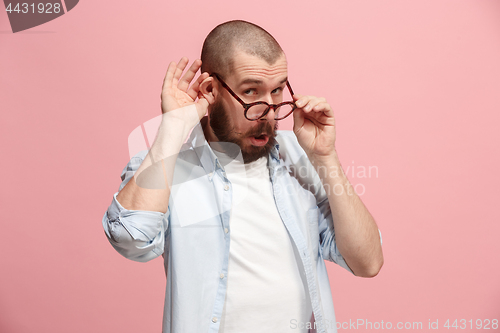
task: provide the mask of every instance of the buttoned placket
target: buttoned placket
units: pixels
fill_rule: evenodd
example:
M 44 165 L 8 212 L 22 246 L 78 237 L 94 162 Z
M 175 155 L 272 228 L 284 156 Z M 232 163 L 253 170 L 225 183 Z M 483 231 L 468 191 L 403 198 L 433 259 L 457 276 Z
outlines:
M 223 167 L 221 165 L 214 153 L 214 171 L 211 178 L 217 198 L 222 198 L 220 208 L 221 229 L 224 235 L 224 255 L 221 270 L 218 277 L 219 283 L 216 298 L 212 312 L 212 318 L 209 332 L 218 332 L 227 290 L 228 269 L 230 240 L 230 219 L 232 200 L 232 187 Z
M 322 308 L 317 291 L 317 286 L 311 259 L 308 255 L 306 241 L 300 230 L 295 217 L 288 214 L 286 208 L 283 197 L 278 195 L 277 182 L 277 177 L 282 176 L 288 168 L 284 164 L 280 162 L 278 151 L 280 145 L 277 145 L 271 152 L 268 164 L 274 199 L 279 213 L 283 222 L 291 237 L 294 244 L 299 251 L 300 256 L 306 277 L 308 289 L 314 316 L 319 333 L 326 333 L 323 323 L 323 313 Z M 222 199 L 220 219 L 221 217 L 221 228 L 225 239 L 224 256 L 221 271 L 218 276 L 219 284 L 213 310 L 209 332 L 218 332 L 227 289 L 230 236 L 230 228 L 229 224 L 230 218 L 232 198 L 232 191 L 231 184 L 217 158 L 209 147 L 210 152 L 214 159 L 213 169 L 213 173 L 209 173 L 209 177 L 211 178 L 217 197 Z
M 277 187 L 278 177 L 285 176 L 288 170 L 287 166 L 280 162 L 279 156 L 276 151 L 273 151 L 269 162 L 270 177 L 275 201 L 279 214 L 295 245 L 299 252 L 302 263 L 305 273 L 312 307 L 318 333 L 326 332 L 323 323 L 323 312 L 317 291 L 318 290 L 311 259 L 307 253 L 307 244 L 305 239 L 299 228 L 298 224 L 294 217 L 287 212 L 285 203 L 283 202 L 283 196 L 278 195 L 279 190 Z

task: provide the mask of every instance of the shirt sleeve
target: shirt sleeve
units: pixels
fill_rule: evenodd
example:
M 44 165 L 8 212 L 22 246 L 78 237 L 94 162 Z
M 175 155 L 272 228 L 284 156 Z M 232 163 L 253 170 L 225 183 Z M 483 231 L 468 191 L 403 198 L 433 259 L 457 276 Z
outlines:
M 120 204 L 116 198 L 118 191 L 114 195 L 111 203 L 104 215 L 102 221 L 103 227 L 107 238 L 116 251 L 125 257 L 132 260 L 140 262 L 146 262 L 155 258 L 163 254 L 165 241 L 165 233 L 169 223 L 169 209 L 166 214 L 160 212 L 133 210 L 127 210 Z M 119 190 L 123 188 L 133 176 L 146 156 L 147 151 L 143 151 L 133 157 L 123 170 L 121 176 L 122 181 Z
M 279 141 L 280 152 L 280 156 L 288 161 L 292 175 L 296 178 L 303 188 L 308 190 L 314 195 L 317 207 L 319 208 L 318 228 L 319 234 L 319 246 L 324 260 L 328 260 L 337 264 L 354 274 L 345 261 L 336 244 L 333 220 L 327 194 L 317 173 L 304 151 L 300 146 L 293 132 L 285 131 L 280 131 L 281 137 Z
M 318 203 L 318 207 L 320 211 L 319 226 L 319 238 L 321 251 L 324 260 L 332 261 L 354 274 L 347 264 L 337 247 L 335 237 L 335 232 L 331 210 L 327 196 L 325 199 Z

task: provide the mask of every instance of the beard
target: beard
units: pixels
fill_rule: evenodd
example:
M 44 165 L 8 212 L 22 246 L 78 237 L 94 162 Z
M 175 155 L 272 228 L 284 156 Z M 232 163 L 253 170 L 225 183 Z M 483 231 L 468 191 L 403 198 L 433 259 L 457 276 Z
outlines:
M 276 131 L 278 127 L 278 122 L 275 122 L 274 129 L 268 121 L 257 121 L 258 125 L 244 133 L 235 132 L 234 127 L 228 116 L 228 111 L 224 107 L 221 99 L 219 99 L 214 102 L 210 116 L 210 126 L 213 132 L 219 141 L 220 142 L 226 142 L 236 144 L 241 151 L 244 163 L 247 164 L 257 160 L 264 156 L 268 156 L 271 150 L 276 144 Z M 245 145 L 244 139 L 253 136 L 260 136 L 262 133 L 268 136 L 268 142 L 263 146 Z

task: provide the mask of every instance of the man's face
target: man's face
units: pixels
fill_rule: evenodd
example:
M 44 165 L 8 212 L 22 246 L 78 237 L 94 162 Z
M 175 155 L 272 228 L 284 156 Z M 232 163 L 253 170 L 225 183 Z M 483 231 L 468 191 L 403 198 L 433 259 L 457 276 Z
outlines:
M 239 146 L 245 163 L 253 162 L 263 156 L 267 156 L 276 142 L 275 137 L 278 123 L 274 118 L 275 114 L 273 109 L 263 118 L 255 121 L 250 121 L 245 118 L 243 106 L 225 89 L 215 79 L 218 88 L 214 103 L 211 108 L 210 116 L 210 126 L 218 141 L 235 143 Z M 287 63 L 284 55 L 271 66 L 264 60 L 243 52 L 235 52 L 233 72 L 224 80 L 231 89 L 246 103 L 264 101 L 270 104 L 276 104 L 283 101 L 283 92 L 286 88 L 287 74 Z

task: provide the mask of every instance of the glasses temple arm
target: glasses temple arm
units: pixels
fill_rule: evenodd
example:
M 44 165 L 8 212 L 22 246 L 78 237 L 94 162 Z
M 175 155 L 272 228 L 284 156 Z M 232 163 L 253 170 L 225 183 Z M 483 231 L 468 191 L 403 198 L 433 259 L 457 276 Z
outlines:
M 209 76 L 211 76 L 217 78 L 217 79 L 230 94 L 241 104 L 246 108 L 248 107 L 248 104 L 246 103 L 238 97 L 220 77 L 218 74 L 214 73 Z
M 292 88 L 288 80 L 286 83 L 289 90 L 291 94 L 293 100 L 293 97 L 294 93 Z

